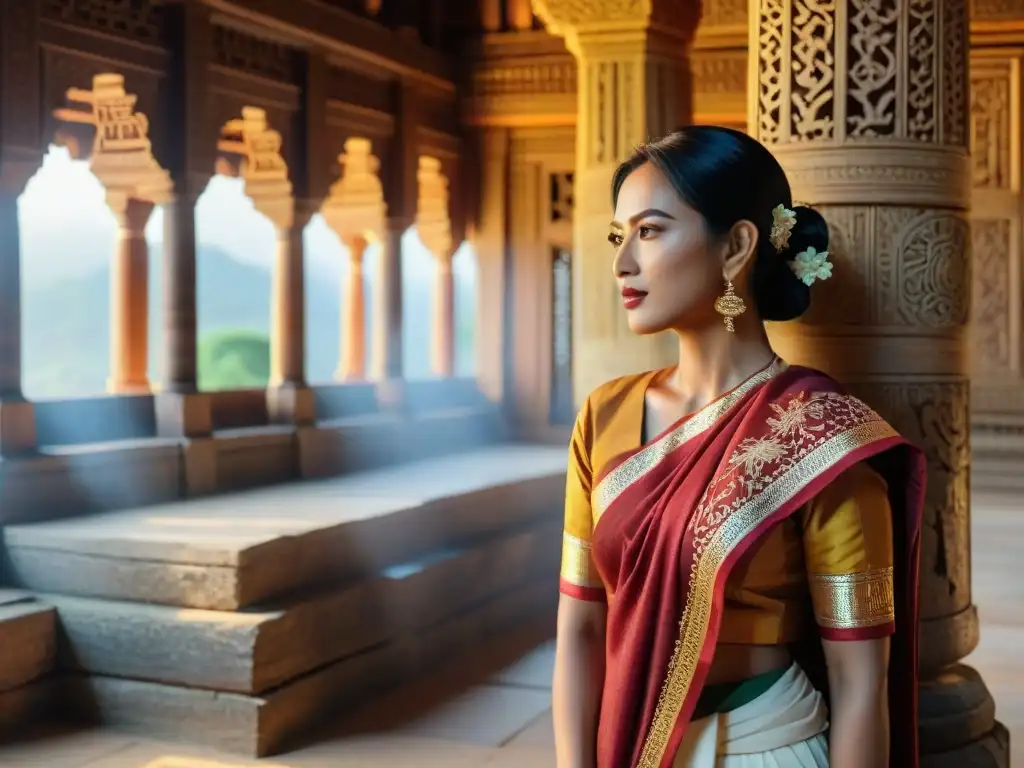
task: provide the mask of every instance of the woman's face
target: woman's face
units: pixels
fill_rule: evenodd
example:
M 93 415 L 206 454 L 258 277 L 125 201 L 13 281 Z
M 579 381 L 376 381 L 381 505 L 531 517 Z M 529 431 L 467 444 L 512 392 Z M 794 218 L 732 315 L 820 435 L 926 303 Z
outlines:
M 655 166 L 646 163 L 629 175 L 620 189 L 609 237 L 616 250 L 613 265 L 631 330 L 638 334 L 650 334 L 669 329 L 695 328 L 718 320 L 713 308 L 715 299 L 724 289 L 723 266 L 725 247 L 714 247 L 700 214 L 683 202 L 667 180 Z

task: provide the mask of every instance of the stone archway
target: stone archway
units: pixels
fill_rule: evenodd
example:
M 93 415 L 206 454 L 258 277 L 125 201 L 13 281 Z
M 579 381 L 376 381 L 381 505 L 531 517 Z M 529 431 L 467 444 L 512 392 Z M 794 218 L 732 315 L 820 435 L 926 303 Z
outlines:
M 222 128 L 218 144 L 217 172 L 243 179 L 245 193 L 252 201 L 256 209 L 270 220 L 276 230 L 276 250 L 274 259 L 271 298 L 270 372 L 269 380 L 268 405 L 272 421 L 287 423 L 307 421 L 313 419 L 313 400 L 305 384 L 304 336 L 305 318 L 303 229 L 308 220 L 307 211 L 297 220 L 295 198 L 287 164 L 282 154 L 283 142 L 281 133 L 271 127 L 265 109 L 246 105 L 240 117 L 227 121 Z
M 63 125 L 56 135 L 56 143 L 66 146 L 74 158 L 89 158 L 90 168 L 106 189 L 106 200 L 117 221 L 118 235 L 111 271 L 110 371 L 107 388 L 112 393 L 148 392 L 148 289 L 149 251 L 144 232 L 154 207 L 170 201 L 174 186 L 167 171 L 161 167 L 153 155 L 147 115 L 136 111 L 137 95 L 125 91 L 125 77 L 117 72 L 94 75 L 91 90 L 69 88 L 65 94 L 71 106 L 55 109 L 54 115 Z M 93 134 L 91 147 L 86 151 L 72 126 L 90 126 Z

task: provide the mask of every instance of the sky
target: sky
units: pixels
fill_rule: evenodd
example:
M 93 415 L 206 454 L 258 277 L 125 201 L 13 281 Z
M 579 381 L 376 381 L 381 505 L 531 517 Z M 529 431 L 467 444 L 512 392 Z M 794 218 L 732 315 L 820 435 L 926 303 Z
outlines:
M 52 146 L 19 200 L 22 247 L 22 283 L 29 287 L 93 272 L 112 252 L 115 240 L 115 220 L 105 204 L 103 187 L 83 160 L 72 160 L 66 148 Z M 272 223 L 256 211 L 243 192 L 244 180 L 215 175 L 197 204 L 196 216 L 197 238 L 202 244 L 220 247 L 239 261 L 270 269 L 273 261 L 276 240 Z M 312 279 L 340 279 L 347 264 L 347 250 L 318 214 L 304 231 L 308 276 Z M 433 267 L 430 254 L 419 241 L 412 228 L 403 237 L 403 250 L 411 256 L 404 261 L 408 279 L 432 281 Z M 455 256 L 454 269 L 458 284 L 475 283 L 475 261 L 470 244 L 464 242 Z M 162 242 L 163 211 L 155 209 L 145 232 L 151 245 Z

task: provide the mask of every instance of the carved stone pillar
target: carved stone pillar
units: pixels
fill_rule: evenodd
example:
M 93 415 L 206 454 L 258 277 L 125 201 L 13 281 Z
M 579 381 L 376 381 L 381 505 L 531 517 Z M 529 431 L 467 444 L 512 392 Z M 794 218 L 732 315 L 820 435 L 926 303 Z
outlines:
M 970 289 L 967 88 L 967 18 L 965 0 L 751 0 L 750 131 L 774 152 L 788 172 L 795 199 L 815 205 L 831 224 L 835 278 L 815 287 L 814 305 L 803 322 L 770 327 L 773 344 L 786 359 L 826 370 L 841 378 L 927 453 L 929 469 L 921 558 L 921 766 L 1007 766 L 1007 733 L 994 719 L 992 700 L 976 672 L 957 663 L 978 644 L 978 618 L 971 600 L 969 532 L 969 398 L 965 336 Z
M 38 165 L 31 161 L 3 163 L 0 156 L 0 457 L 5 458 L 31 452 L 36 448 L 36 434 L 33 407 L 22 395 L 21 330 L 20 230 L 18 212 L 18 198 Z
M 161 389 L 156 404 L 158 433 L 165 436 L 202 437 L 211 433 L 210 399 L 197 392 L 197 296 L 195 206 L 204 183 L 196 183 L 184 191 L 177 191 L 173 199 L 164 206 L 163 282 L 164 298 L 164 348 Z
M 448 253 L 435 254 L 435 265 L 436 269 L 432 323 L 432 371 L 436 375 L 445 379 L 454 376 L 454 349 L 455 317 L 453 263 L 452 254 Z
M 403 374 L 402 295 L 402 236 L 410 225 L 409 221 L 389 219 L 386 225 L 386 240 L 383 244 L 378 262 L 378 272 L 374 285 L 372 341 L 372 358 L 371 367 L 373 378 L 380 381 L 401 379 Z
M 110 374 L 107 385 L 108 392 L 121 394 L 144 393 L 149 391 L 148 372 L 148 283 L 149 253 L 144 231 L 154 207 L 152 202 L 140 200 L 119 192 L 107 192 L 107 202 L 118 223 L 117 241 L 111 267 L 110 323 Z
M 364 238 L 355 238 L 346 244 L 349 252 L 349 268 L 343 282 L 341 297 L 341 324 L 339 362 L 335 377 L 339 381 L 357 381 L 365 379 L 366 374 L 364 273 L 363 269 L 365 252 L 368 244 Z
M 607 230 L 613 213 L 610 198 L 610 180 L 617 165 L 628 156 L 636 145 L 667 133 L 688 122 L 691 114 L 689 48 L 698 20 L 701 4 L 687 0 L 605 1 L 582 4 L 576 0 L 533 0 L 533 10 L 551 33 L 563 36 L 578 65 L 578 90 L 575 183 L 574 251 L 582 257 L 573 260 L 573 371 L 575 399 L 580 403 L 595 386 L 618 375 L 672 364 L 677 358 L 676 340 L 669 334 L 636 338 L 628 328 L 612 272 Z
M 315 209 L 302 204 L 295 206 L 289 201 L 283 204 L 269 203 L 255 199 L 256 208 L 269 217 L 276 225 L 277 241 L 271 296 L 270 376 L 268 384 L 268 410 L 272 423 L 310 423 L 315 419 L 313 392 L 306 387 L 305 371 L 304 229 Z

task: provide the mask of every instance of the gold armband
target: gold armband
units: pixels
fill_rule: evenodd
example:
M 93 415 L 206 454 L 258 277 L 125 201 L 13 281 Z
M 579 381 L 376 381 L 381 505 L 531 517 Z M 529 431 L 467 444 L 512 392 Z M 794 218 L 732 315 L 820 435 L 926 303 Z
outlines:
M 848 574 L 811 574 L 809 578 L 810 590 L 817 624 L 824 630 L 856 630 L 884 626 L 895 621 L 893 567 L 887 567 L 864 572 Z

